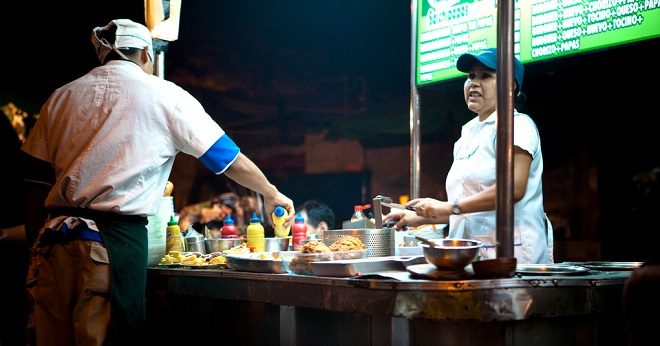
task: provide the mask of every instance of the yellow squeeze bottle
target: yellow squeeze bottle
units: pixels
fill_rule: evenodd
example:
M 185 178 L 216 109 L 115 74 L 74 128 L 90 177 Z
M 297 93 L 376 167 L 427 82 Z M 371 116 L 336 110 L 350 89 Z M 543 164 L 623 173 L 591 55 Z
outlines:
M 264 228 L 261 224 L 261 221 L 256 212 L 254 212 L 253 216 L 250 220 L 250 224 L 248 226 L 246 231 L 247 235 L 247 245 L 252 248 L 252 252 L 264 252 L 265 250 Z
M 171 251 L 178 251 L 182 252 L 184 251 L 182 235 L 179 226 L 177 222 L 174 218 L 175 217 L 171 215 L 170 220 L 167 224 L 166 239 L 166 253 L 169 253 Z
M 278 206 L 273 210 L 272 216 L 273 222 L 275 226 L 274 229 L 274 233 L 275 237 L 282 238 L 289 236 L 289 231 L 290 233 L 291 226 L 285 227 L 283 226 L 286 220 L 288 213 L 286 209 L 282 206 Z

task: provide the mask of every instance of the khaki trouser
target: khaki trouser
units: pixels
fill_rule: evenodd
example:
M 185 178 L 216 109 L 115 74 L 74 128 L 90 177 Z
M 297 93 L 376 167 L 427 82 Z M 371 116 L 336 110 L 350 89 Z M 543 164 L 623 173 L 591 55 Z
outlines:
M 42 248 L 33 248 L 32 262 L 28 274 L 28 294 L 33 304 L 33 309 L 28 325 L 29 344 L 37 341 L 38 346 L 59 345 L 102 345 L 106 337 L 110 321 L 110 270 L 108 254 L 104 244 L 94 241 L 76 239 L 65 243 L 49 245 Z

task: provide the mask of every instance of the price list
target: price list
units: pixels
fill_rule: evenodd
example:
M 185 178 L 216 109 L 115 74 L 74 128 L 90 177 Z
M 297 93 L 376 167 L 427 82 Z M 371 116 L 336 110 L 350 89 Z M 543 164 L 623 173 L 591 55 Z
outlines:
M 645 20 L 644 12 L 660 8 L 660 0 L 600 0 L 596 1 L 576 0 L 560 0 L 558 1 L 549 1 L 533 4 L 531 8 L 531 55 L 533 59 L 575 51 L 581 49 L 581 40 L 590 36 L 599 35 L 630 27 L 643 25 Z
M 660 36 L 660 0 L 522 0 L 515 3 L 513 27 L 514 54 L 524 63 L 533 62 L 624 43 Z M 497 10 L 495 1 L 467 1 L 419 0 L 424 6 L 418 9 L 417 64 L 417 81 L 419 85 L 464 75 L 455 69 L 456 60 L 461 54 L 477 52 L 485 48 L 497 46 Z

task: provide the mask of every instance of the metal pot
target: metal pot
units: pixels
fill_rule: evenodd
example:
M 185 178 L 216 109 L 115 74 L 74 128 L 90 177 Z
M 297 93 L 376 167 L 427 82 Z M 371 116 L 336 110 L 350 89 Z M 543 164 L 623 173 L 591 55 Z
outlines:
M 207 253 L 218 252 L 222 252 L 223 250 L 227 250 L 240 245 L 241 244 L 247 242 L 247 239 L 241 238 L 213 238 L 204 240 L 206 251 Z

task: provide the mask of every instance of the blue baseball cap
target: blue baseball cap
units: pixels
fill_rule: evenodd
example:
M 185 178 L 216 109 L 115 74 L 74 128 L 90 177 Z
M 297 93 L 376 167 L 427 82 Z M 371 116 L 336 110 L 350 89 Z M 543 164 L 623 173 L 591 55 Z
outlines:
M 467 53 L 462 55 L 457 59 L 456 66 L 459 71 L 467 73 L 471 69 L 474 62 L 478 61 L 487 67 L 493 70 L 496 70 L 497 54 L 497 48 L 488 48 L 477 54 L 471 54 Z M 522 83 L 524 75 L 524 66 L 517 58 L 513 57 L 514 61 L 514 77 L 516 84 L 515 94 L 518 95 L 522 86 Z

